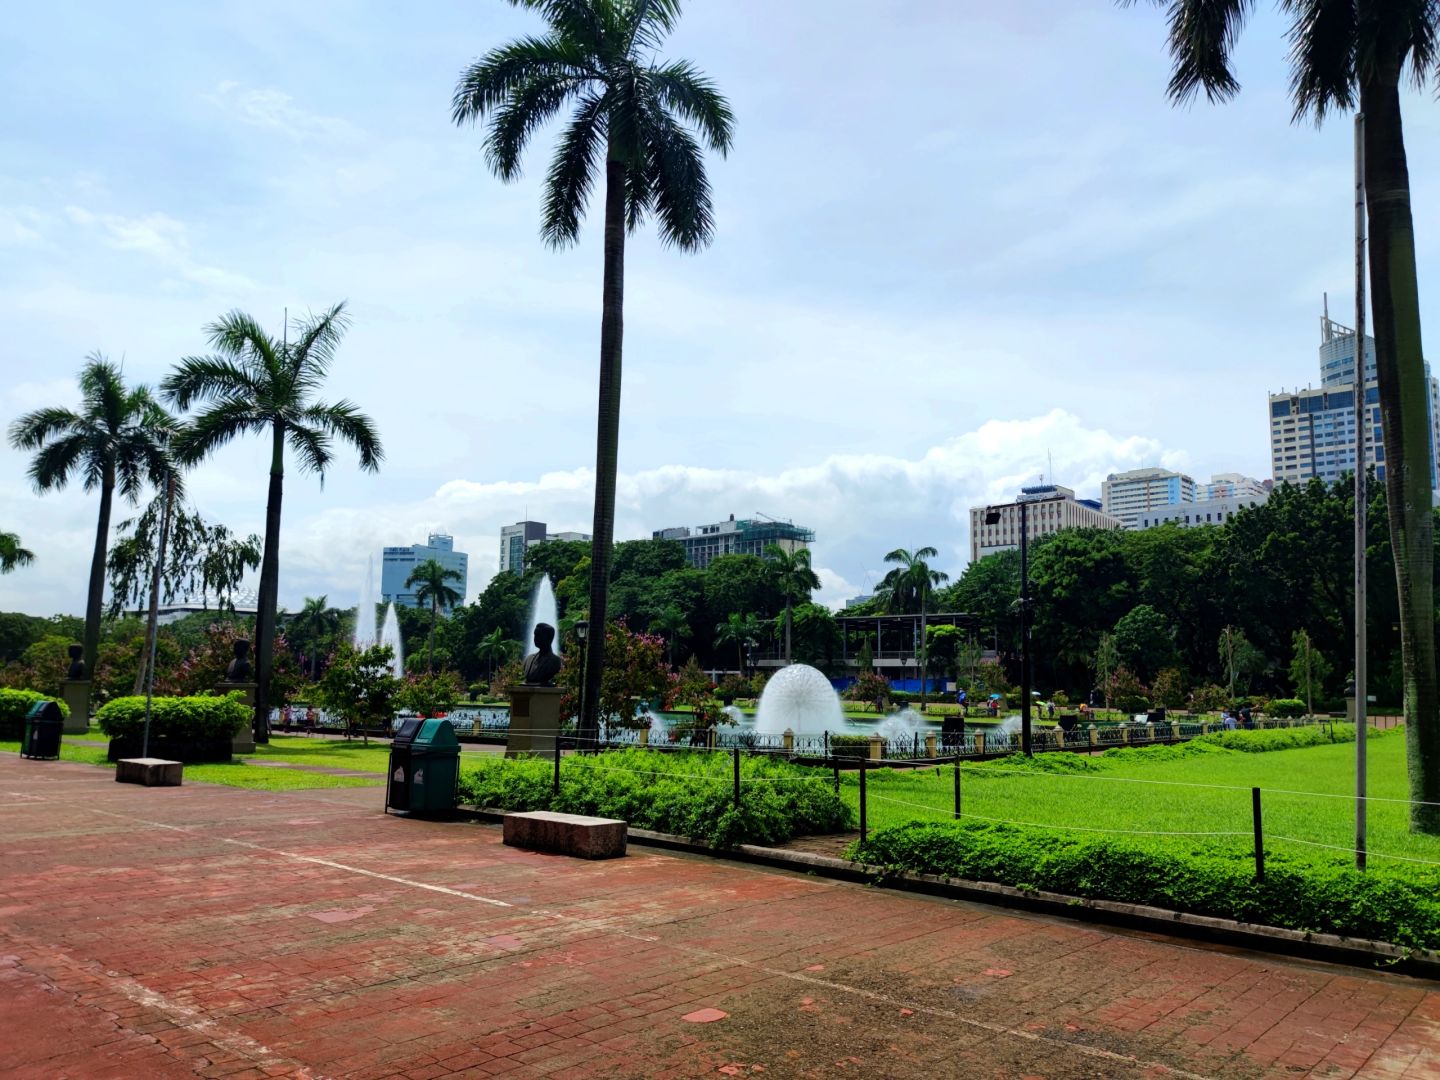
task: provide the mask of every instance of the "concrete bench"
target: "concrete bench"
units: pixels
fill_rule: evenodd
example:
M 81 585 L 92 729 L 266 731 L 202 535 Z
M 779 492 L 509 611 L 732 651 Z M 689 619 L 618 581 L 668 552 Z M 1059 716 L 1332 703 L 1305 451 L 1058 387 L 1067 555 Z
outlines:
M 116 764 L 116 782 L 140 784 L 146 786 L 178 786 L 182 784 L 183 762 L 154 758 L 119 759 Z
M 626 854 L 627 825 L 624 821 L 552 812 L 506 813 L 503 824 L 503 841 L 506 845 L 591 859 L 619 857 Z

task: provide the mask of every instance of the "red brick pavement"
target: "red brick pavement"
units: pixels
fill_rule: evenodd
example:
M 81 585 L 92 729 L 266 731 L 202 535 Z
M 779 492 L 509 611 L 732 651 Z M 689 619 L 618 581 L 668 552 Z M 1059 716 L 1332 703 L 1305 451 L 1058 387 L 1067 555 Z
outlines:
M 494 826 L 416 822 L 380 814 L 378 789 L 269 793 L 200 785 L 150 790 L 115 784 L 106 770 L 1 755 L 0 783 L 0 1075 L 11 1078 L 190 1077 L 684 1077 L 697 1076 L 1034 1077 L 1440 1077 L 1440 987 L 1403 978 L 1293 962 L 751 868 L 636 849 L 624 860 L 592 864 L 504 848 Z

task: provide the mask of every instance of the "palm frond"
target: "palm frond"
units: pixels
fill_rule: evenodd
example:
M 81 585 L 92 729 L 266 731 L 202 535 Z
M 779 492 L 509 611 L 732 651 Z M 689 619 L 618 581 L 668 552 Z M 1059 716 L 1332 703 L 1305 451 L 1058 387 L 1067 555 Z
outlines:
M 653 190 L 654 209 L 662 242 L 686 250 L 694 250 L 708 245 L 713 237 L 715 226 L 709 181 L 704 167 L 703 152 L 694 138 L 663 109 L 647 110 L 647 125 L 650 183 Z
M 602 74 L 592 63 L 592 54 L 575 41 L 556 35 L 544 37 L 525 37 L 493 50 L 466 68 L 458 80 L 452 99 L 452 121 L 458 125 L 478 122 L 502 106 L 518 88 L 538 79 L 554 78 L 583 80 L 603 78 Z
M 679 0 L 626 0 L 626 9 L 623 17 L 629 30 L 624 49 L 625 56 L 633 55 L 636 49 L 656 50 L 678 24 L 681 6 Z
M 120 369 L 97 352 L 89 355 L 78 379 L 84 404 L 82 412 L 95 422 L 100 423 L 111 430 L 116 430 L 124 421 L 127 397 Z
M 332 361 L 340 343 L 352 321 L 342 300 L 319 315 L 296 320 L 292 323 L 297 339 L 288 346 L 293 361 L 290 366 L 298 372 L 304 371 L 305 389 L 316 388 Z
M 600 52 L 604 37 L 604 23 L 599 17 L 595 8 L 588 0 L 509 0 L 514 5 L 539 12 L 557 36 L 580 44 L 592 51 Z
M 301 471 L 316 473 L 320 478 L 323 487 L 324 474 L 332 459 L 331 439 L 328 433 L 322 428 L 301 423 L 289 422 L 284 429 L 287 443 L 295 451 Z
M 92 479 L 92 470 L 88 468 L 90 455 L 86 453 L 90 441 L 85 431 L 73 431 L 41 445 L 27 469 L 27 473 L 37 493 L 64 487 L 68 482 L 72 473 L 79 471 L 85 474 L 85 488 L 90 491 L 95 485 Z
M 38 448 L 58 433 L 78 431 L 87 425 L 83 417 L 68 409 L 57 407 L 50 407 L 35 410 L 12 421 L 9 431 L 9 441 L 16 450 L 26 450 Z
M 568 99 L 579 91 L 583 81 L 574 77 L 550 75 L 533 78 L 515 87 L 503 103 L 494 112 L 485 146 L 487 165 L 503 180 L 508 182 L 519 178 L 521 157 L 530 137 L 536 129 L 548 122 Z
M 385 456 L 380 438 L 372 420 L 360 411 L 357 406 L 346 400 L 332 404 L 315 404 L 302 411 L 300 415 L 307 425 L 313 425 L 328 438 L 333 435 L 350 444 L 358 453 L 362 470 L 376 472 Z
M 212 346 L 225 355 L 237 359 L 250 357 L 256 366 L 272 371 L 278 364 L 278 343 L 272 339 L 252 316 L 237 309 L 226 314 L 206 328 L 206 335 Z
M 1356 12 L 1353 0 L 1284 0 L 1282 7 L 1295 17 L 1287 34 L 1291 43 L 1291 83 L 1295 121 L 1310 115 L 1319 124 L 1330 109 L 1348 110 L 1354 103 L 1358 45 Z
M 567 126 L 547 176 L 542 221 L 542 235 L 552 247 L 562 247 L 576 242 L 594 182 L 602 145 L 603 121 L 606 102 L 602 95 L 591 93 L 583 97 L 575 114 Z
M 1169 97 L 1177 103 L 1188 102 L 1201 88 L 1211 102 L 1227 100 L 1239 91 L 1239 84 L 1231 70 L 1230 61 L 1234 46 L 1245 20 L 1253 9 L 1255 0 L 1153 0 L 1154 4 L 1166 7 L 1169 26 L 1169 48 L 1173 62 L 1173 72 L 1168 88 Z M 1138 0 L 1118 0 L 1122 7 L 1132 6 Z
M 663 106 L 697 129 L 701 133 L 710 149 L 725 156 L 731 147 L 734 117 L 728 102 L 720 93 L 715 84 L 688 62 L 681 60 L 651 69 L 649 81 L 653 92 Z
M 187 410 L 197 401 L 242 397 L 257 398 L 261 388 L 253 370 L 246 365 L 226 356 L 194 356 L 181 359 L 174 370 L 161 381 L 160 390 L 164 399 L 177 409 Z
M 238 436 L 267 430 L 271 422 L 270 418 L 257 410 L 246 400 L 238 396 L 231 396 L 218 400 L 203 412 L 193 418 L 187 427 L 176 433 L 171 452 L 179 462 L 186 465 L 197 463 Z

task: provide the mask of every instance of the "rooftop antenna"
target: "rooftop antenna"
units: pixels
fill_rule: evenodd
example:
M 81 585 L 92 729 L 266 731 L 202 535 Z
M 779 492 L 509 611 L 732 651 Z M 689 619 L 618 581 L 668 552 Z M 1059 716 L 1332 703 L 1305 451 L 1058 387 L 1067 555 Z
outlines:
M 1047 465 L 1048 483 L 1052 484 L 1054 483 L 1053 474 L 1053 456 L 1050 450 L 1047 447 Z

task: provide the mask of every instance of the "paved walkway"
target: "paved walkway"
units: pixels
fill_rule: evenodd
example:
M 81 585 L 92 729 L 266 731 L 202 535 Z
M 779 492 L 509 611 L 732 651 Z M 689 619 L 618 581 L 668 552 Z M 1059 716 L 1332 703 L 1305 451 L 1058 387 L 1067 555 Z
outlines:
M 636 849 L 624 860 L 591 864 L 505 848 L 494 826 L 418 822 L 381 815 L 375 789 L 271 793 L 202 785 L 150 790 L 114 783 L 107 770 L 0 754 L 0 1071 L 6 1078 L 335 1077 L 821 1077 L 1440 1077 L 1440 986 L 1396 977 L 1285 961 L 775 872 Z

